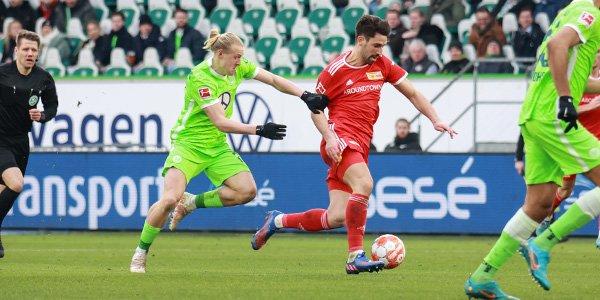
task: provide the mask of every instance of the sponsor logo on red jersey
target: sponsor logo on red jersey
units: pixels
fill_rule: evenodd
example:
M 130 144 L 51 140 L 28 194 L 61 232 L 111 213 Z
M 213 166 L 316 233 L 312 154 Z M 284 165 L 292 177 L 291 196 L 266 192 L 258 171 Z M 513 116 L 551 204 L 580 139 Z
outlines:
M 375 71 L 373 72 L 366 72 L 366 75 L 369 80 L 383 80 L 383 75 L 381 71 Z
M 359 93 L 374 91 L 378 91 L 382 89 L 382 84 L 371 84 L 369 85 L 365 85 L 356 87 L 352 87 L 345 90 L 343 94 L 348 95 Z

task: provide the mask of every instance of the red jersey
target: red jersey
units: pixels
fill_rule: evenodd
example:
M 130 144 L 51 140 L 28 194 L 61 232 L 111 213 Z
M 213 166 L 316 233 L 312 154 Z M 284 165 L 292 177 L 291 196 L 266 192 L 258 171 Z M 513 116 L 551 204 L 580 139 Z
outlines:
M 599 139 L 600 139 L 600 109 L 595 109 L 580 115 L 578 119 L 583 126 L 591 133 Z M 584 95 L 580 103 L 580 107 L 588 104 L 593 98 L 600 96 L 600 94 L 584 94 Z
M 385 56 L 381 56 L 372 63 L 359 67 L 350 66 L 345 60 L 352 51 L 347 51 L 336 58 L 323 70 L 318 79 L 316 93 L 325 94 L 329 99 L 329 125 L 333 132 L 337 134 L 341 150 L 347 147 L 358 150 L 364 154 L 368 153 L 370 144 L 373 134 L 373 127 L 379 116 L 379 103 L 382 86 L 386 81 L 396 85 L 406 78 L 407 72 Z

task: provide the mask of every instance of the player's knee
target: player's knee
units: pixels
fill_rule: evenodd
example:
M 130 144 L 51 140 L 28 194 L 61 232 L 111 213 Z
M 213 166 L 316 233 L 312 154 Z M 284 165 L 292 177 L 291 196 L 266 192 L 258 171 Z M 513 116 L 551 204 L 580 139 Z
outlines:
M 370 195 L 373 187 L 373 179 L 369 176 L 365 176 L 356 181 L 356 182 L 352 187 L 354 193 L 357 193 L 365 195 Z
M 343 227 L 345 224 L 345 211 L 341 212 L 334 212 L 328 213 L 328 224 L 330 228 L 336 228 Z
M 251 201 L 255 198 L 257 193 L 257 189 L 256 186 L 252 185 L 251 186 L 245 187 L 238 190 L 237 191 L 237 200 L 238 204 L 243 204 L 247 203 Z
M 164 207 L 165 208 L 169 210 L 175 207 L 175 206 L 179 200 L 179 197 L 178 197 L 172 193 L 165 193 L 162 198 L 161 201 Z

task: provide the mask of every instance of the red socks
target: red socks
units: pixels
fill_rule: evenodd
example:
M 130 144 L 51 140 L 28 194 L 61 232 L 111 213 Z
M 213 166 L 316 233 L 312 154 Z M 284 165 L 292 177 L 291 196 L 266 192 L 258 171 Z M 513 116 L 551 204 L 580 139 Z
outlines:
M 346 209 L 346 213 L 345 217 L 346 221 L 347 233 L 349 252 L 351 252 L 363 249 L 363 241 L 367 216 L 367 211 L 369 198 L 366 196 L 358 194 L 352 194 L 349 199 Z
M 285 214 L 282 219 L 282 221 L 284 228 L 295 228 L 301 230 L 312 232 L 326 230 L 330 229 L 328 224 L 327 217 L 327 210 L 323 209 L 312 209 L 301 213 Z

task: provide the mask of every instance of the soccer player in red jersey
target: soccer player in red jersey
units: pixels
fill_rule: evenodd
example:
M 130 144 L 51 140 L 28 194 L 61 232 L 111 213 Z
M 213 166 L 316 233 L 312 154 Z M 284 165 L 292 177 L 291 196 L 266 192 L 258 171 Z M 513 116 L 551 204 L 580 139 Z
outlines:
M 590 78 L 591 79 L 587 90 L 591 90 L 595 93 L 585 93 L 581 101 L 578 111 L 578 121 L 591 133 L 597 138 L 600 139 L 600 59 L 600 51 L 596 58 L 596 60 Z M 557 191 L 551 212 L 553 213 L 562 202 L 572 194 L 576 179 L 576 174 L 563 176 L 563 184 Z M 536 232 L 541 232 L 548 227 L 552 219 L 552 215 L 545 220 L 540 225 Z M 599 219 L 599 233 L 596 242 L 596 247 L 600 249 L 600 217 Z
M 329 121 L 324 114 L 312 114 L 313 122 L 323 137 L 320 148 L 323 160 L 329 167 L 326 181 L 329 191 L 330 203 L 328 209 L 313 209 L 300 213 L 284 214 L 278 211 L 268 211 L 263 227 L 253 235 L 252 246 L 255 250 L 260 249 L 279 228 L 292 228 L 312 232 L 332 229 L 346 226 L 349 250 L 349 255 L 346 265 L 346 273 L 351 274 L 376 271 L 383 269 L 383 263 L 370 261 L 363 252 L 363 240 L 366 222 L 367 207 L 373 184 L 373 180 L 367 165 L 369 148 L 373 133 L 373 127 L 379 115 L 379 104 L 381 89 L 384 83 L 389 82 L 401 93 L 421 112 L 429 118 L 437 131 L 446 132 L 453 138 L 456 132 L 440 119 L 432 106 L 422 94 L 406 79 L 408 73 L 381 53 L 388 40 L 389 26 L 385 21 L 375 16 L 365 15 L 356 24 L 356 43 L 352 50 L 341 54 L 328 65 L 319 76 L 316 88 L 317 93 L 324 94 L 329 98 Z

